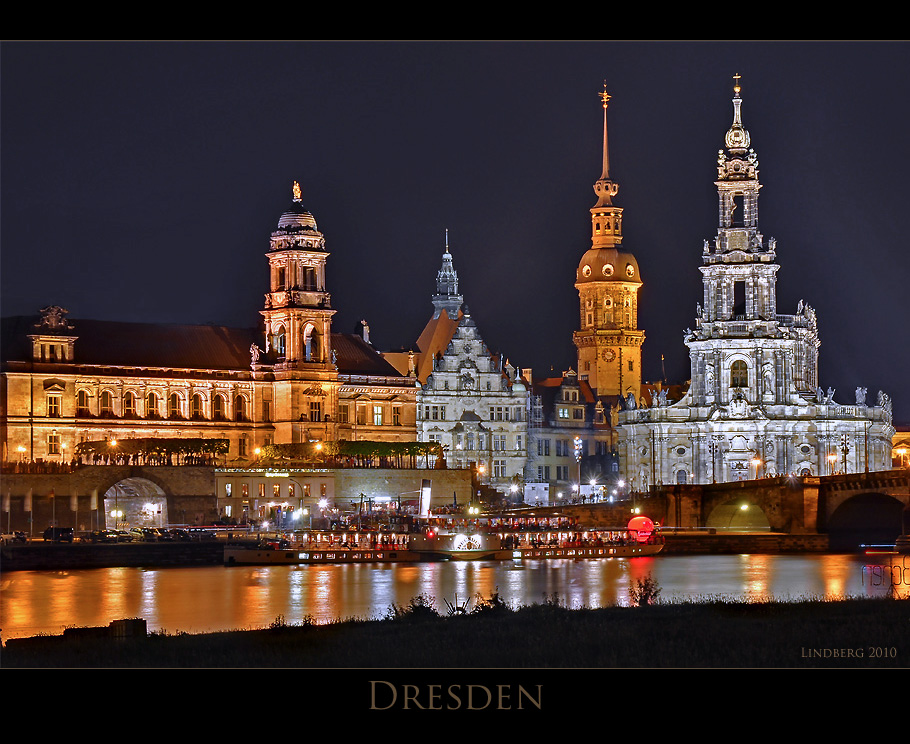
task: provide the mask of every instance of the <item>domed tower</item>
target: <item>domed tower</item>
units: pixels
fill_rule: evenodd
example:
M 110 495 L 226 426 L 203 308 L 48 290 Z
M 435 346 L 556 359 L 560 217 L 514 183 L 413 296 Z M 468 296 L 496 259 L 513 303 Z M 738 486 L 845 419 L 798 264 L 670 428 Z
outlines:
M 591 209 L 592 223 L 592 247 L 582 256 L 577 270 L 575 286 L 579 293 L 580 311 L 580 326 L 573 336 L 578 352 L 578 372 L 581 379 L 587 381 L 598 396 L 613 395 L 627 396 L 631 392 L 638 399 L 641 386 L 641 348 L 645 335 L 637 326 L 637 295 L 642 283 L 636 258 L 622 249 L 622 209 L 614 205 L 612 200 L 618 192 L 620 186 L 610 179 L 607 128 L 607 108 L 610 97 L 605 88 L 601 95 L 603 110 L 603 168 L 601 178 L 593 185 L 598 201 Z
M 299 185 L 294 182 L 292 207 L 280 217 L 277 230 L 271 234 L 269 253 L 270 290 L 265 297 L 265 309 L 261 312 L 265 320 L 266 354 L 269 360 L 288 369 L 322 367 L 331 368 L 331 341 L 330 330 L 332 314 L 331 299 L 325 284 L 325 268 L 328 255 L 323 235 L 319 232 L 313 215 L 303 207 Z

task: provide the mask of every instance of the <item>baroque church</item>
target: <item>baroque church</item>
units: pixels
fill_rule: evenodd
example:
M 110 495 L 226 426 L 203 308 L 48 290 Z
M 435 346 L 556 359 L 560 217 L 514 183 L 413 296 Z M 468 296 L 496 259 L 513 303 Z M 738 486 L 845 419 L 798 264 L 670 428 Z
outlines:
M 50 305 L 37 316 L 4 318 L 2 333 L 2 461 L 70 462 L 82 442 L 164 437 L 220 439 L 229 442 L 225 460 L 237 464 L 254 461 L 259 448 L 271 444 L 329 440 L 414 441 L 416 391 L 413 379 L 396 371 L 361 335 L 333 333 L 331 296 L 326 283 L 327 246 L 312 214 L 304 207 L 298 185 L 294 184 L 291 206 L 281 215 L 266 252 L 269 282 L 258 330 L 204 325 L 174 325 L 69 319 L 66 309 Z
M 866 388 L 857 387 L 851 402 L 837 402 L 833 388 L 824 389 L 818 378 L 819 337 L 815 309 L 801 300 L 794 314 L 779 314 L 776 302 L 776 241 L 761 235 L 758 216 L 758 159 L 742 121 L 740 89 L 737 79 L 733 100 L 733 119 L 717 159 L 718 229 L 713 241 L 705 240 L 702 253 L 703 299 L 698 305 L 694 329 L 686 329 L 684 338 L 691 360 L 691 384 L 679 402 L 669 402 L 665 393 L 654 396 L 649 404 L 623 387 L 624 407 L 618 414 L 618 443 L 624 478 L 638 491 L 659 484 L 724 482 L 787 474 L 808 475 L 885 470 L 891 466 L 892 414 L 890 397 L 881 391 L 870 401 Z M 591 262 L 591 277 L 598 267 Z

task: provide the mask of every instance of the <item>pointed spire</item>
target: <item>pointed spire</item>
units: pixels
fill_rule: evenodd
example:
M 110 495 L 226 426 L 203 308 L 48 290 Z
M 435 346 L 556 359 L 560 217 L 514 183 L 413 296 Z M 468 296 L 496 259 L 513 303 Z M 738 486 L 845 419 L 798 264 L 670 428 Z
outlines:
M 445 229 L 445 251 L 442 258 L 442 265 L 437 275 L 437 283 L 436 292 L 432 300 L 434 307 L 434 318 L 438 317 L 444 308 L 451 319 L 456 319 L 463 300 L 462 296 L 458 294 L 458 277 L 453 265 L 453 257 L 449 250 L 448 229 Z
M 609 179 L 609 152 L 607 130 L 607 108 L 610 97 L 606 89 L 606 82 L 604 82 L 604 88 L 602 92 L 598 94 L 602 102 L 603 110 L 603 146 L 602 175 L 594 185 L 594 189 L 595 193 L 598 197 L 597 207 L 612 205 L 611 198 L 617 194 L 620 186 Z
M 734 75 L 734 96 L 732 100 L 734 108 L 734 113 L 733 122 L 725 137 L 725 146 L 735 154 L 742 154 L 749 147 L 750 141 L 750 137 L 748 131 L 744 129 L 742 123 L 741 110 L 742 100 L 740 96 L 741 88 L 740 81 L 741 77 L 738 73 Z
M 604 81 L 604 88 L 600 96 L 604 111 L 603 134 L 603 167 L 601 179 L 605 180 L 609 178 L 609 154 L 607 132 L 607 108 L 610 97 L 606 89 L 606 81 Z

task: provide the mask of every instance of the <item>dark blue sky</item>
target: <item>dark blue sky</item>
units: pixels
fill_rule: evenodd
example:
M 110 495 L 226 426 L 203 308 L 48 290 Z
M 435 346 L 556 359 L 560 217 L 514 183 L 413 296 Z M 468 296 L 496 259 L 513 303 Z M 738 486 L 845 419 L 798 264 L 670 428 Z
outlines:
M 819 311 L 821 385 L 835 387 L 838 402 L 851 403 L 856 385 L 890 393 L 898 421 L 910 424 L 910 391 L 904 390 L 910 361 L 910 266 L 906 234 L 910 45 L 905 43 L 809 42 L 580 42 L 4 43 L 2 47 L 2 314 L 30 314 L 51 303 L 65 306 L 73 317 L 255 326 L 267 283 L 265 251 L 296 180 L 327 241 L 336 330 L 353 331 L 366 318 L 377 349 L 412 345 L 428 317 L 446 229 L 465 300 L 490 347 L 539 375 L 574 362 L 571 334 L 578 324 L 574 269 L 590 242 L 589 211 L 601 165 L 601 84 L 608 85 L 611 177 L 621 185 L 616 202 L 624 208 L 624 246 L 637 255 L 643 278 L 639 322 L 645 332 L 645 378 L 660 379 L 663 354 L 668 378 L 687 378 L 688 360 L 682 337 L 701 299 L 701 243 L 716 234 L 715 160 L 732 117 L 732 75 L 742 74 L 743 118 L 760 162 L 762 233 L 778 241 L 778 312 L 793 313 L 802 298 Z

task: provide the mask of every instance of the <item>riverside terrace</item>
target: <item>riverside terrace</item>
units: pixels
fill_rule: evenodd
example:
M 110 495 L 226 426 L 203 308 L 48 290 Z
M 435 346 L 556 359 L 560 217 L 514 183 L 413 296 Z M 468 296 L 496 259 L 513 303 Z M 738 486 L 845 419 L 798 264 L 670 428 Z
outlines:
M 272 521 L 296 510 L 313 512 L 324 499 L 325 506 L 343 508 L 366 501 L 411 501 L 430 480 L 432 507 L 469 503 L 475 491 L 472 470 L 439 468 L 438 444 L 352 442 L 343 447 L 328 442 L 316 452 L 318 460 L 282 446 L 262 449 L 255 461 L 233 461 L 233 467 L 216 467 L 225 457 L 209 440 L 203 452 L 187 440 L 170 440 L 165 448 L 160 440 L 122 440 L 112 447 L 110 442 L 85 443 L 70 462 L 21 462 L 4 464 L 3 528 L 31 533 L 48 525 L 71 526 L 78 532 L 99 527 L 164 526 L 171 524 L 203 525 L 218 522 Z

